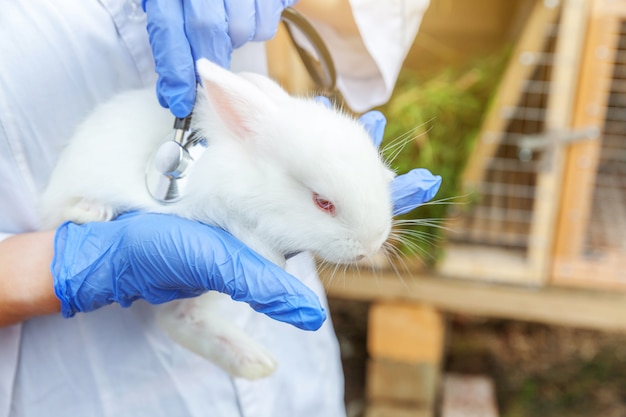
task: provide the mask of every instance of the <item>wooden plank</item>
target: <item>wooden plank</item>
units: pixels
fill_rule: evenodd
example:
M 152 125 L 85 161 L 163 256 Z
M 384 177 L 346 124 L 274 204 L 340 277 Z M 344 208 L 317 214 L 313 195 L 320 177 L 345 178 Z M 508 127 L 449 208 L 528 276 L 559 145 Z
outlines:
M 564 0 L 559 25 L 557 42 L 554 53 L 555 59 L 552 69 L 549 94 L 546 109 L 545 131 L 549 133 L 570 130 L 581 58 L 589 12 L 590 0 Z M 536 187 L 537 191 L 534 202 L 528 250 L 529 276 L 534 277 L 533 281 L 546 282 L 549 275 L 555 232 L 555 223 L 559 205 L 558 196 L 562 181 L 564 158 L 564 144 L 553 144 L 544 154 L 543 169 L 538 173 Z
M 511 319 L 610 331 L 626 332 L 626 294 L 551 287 L 540 289 L 509 285 L 490 284 L 442 277 L 429 272 L 412 269 L 399 274 L 393 271 L 369 271 L 336 273 L 332 277 L 330 272 L 324 270 L 320 272 L 329 296 L 367 301 L 382 300 L 401 300 L 427 303 L 442 311 L 489 317 Z
M 588 226 L 601 140 L 590 140 L 573 143 L 567 151 L 564 174 L 564 182 L 554 247 L 553 282 L 564 282 L 573 277 L 569 272 L 575 273 L 574 263 L 583 253 L 584 240 Z M 606 3 L 613 3 L 606 0 L 596 0 L 593 5 L 586 45 L 582 65 L 579 91 L 573 118 L 573 127 L 596 127 L 601 130 L 606 112 L 606 106 L 619 31 L 620 18 L 624 17 L 625 9 L 618 15 Z
M 522 83 L 529 78 L 534 66 L 531 61 L 523 57 L 529 57 L 528 53 L 541 51 L 546 40 L 546 29 L 556 21 L 559 7 L 553 6 L 548 7 L 544 1 L 536 1 L 535 6 L 523 31 L 512 55 L 510 63 L 506 70 L 492 104 L 486 116 L 478 142 L 468 161 L 463 177 L 465 189 L 470 191 L 477 188 L 483 179 L 488 161 L 493 157 L 499 145 L 508 121 L 503 115 L 507 110 L 516 106 L 522 93 Z
M 540 285 L 539 280 L 533 280 L 530 274 L 525 252 L 520 250 L 513 250 L 487 246 L 475 245 L 459 245 L 448 243 L 445 249 L 445 257 L 437 266 L 438 273 L 443 276 L 461 279 L 479 280 L 485 282 L 502 282 L 526 285 Z
M 499 417 L 494 383 L 489 377 L 480 375 L 445 374 L 443 378 L 442 385 L 442 402 L 440 414 L 441 417 Z
M 600 15 L 601 14 L 609 16 L 612 15 L 616 17 L 624 17 L 626 13 L 626 1 L 622 0 L 604 0 L 600 1 L 594 1 L 594 9 L 596 10 L 596 14 Z
M 433 417 L 434 414 L 432 410 L 395 404 L 381 403 L 373 403 L 368 405 L 365 413 L 365 417 Z
M 430 409 L 434 407 L 438 388 L 440 369 L 439 364 L 429 363 L 407 363 L 377 358 L 368 360 L 366 382 L 367 398 L 369 402 L 392 403 L 419 408 Z
M 368 401 L 380 404 L 394 404 L 413 409 L 434 410 L 444 347 L 445 325 L 442 315 L 431 306 L 418 303 L 398 301 L 390 302 L 382 301 L 373 303 L 369 310 L 367 341 L 367 349 L 370 356 L 367 366 L 366 388 Z
M 572 259 L 565 262 L 561 260 L 555 262 L 554 267 L 555 283 L 559 285 L 564 285 L 574 287 L 591 288 L 599 290 L 607 290 L 626 291 L 626 262 L 623 251 L 616 249 L 611 250 L 606 250 L 592 258 L 582 258 Z
M 367 345 L 370 356 L 377 358 L 383 358 L 406 363 L 425 363 L 436 364 L 440 362 L 444 344 L 445 324 L 441 314 L 430 305 L 402 302 L 380 302 L 372 305 L 369 310 Z

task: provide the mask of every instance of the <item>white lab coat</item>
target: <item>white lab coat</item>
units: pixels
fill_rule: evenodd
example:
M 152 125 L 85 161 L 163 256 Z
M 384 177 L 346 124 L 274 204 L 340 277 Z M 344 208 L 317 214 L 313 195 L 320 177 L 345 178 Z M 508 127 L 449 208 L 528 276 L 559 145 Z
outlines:
M 343 381 L 338 345 L 329 319 L 318 332 L 305 332 L 253 312 L 247 305 L 237 303 L 228 314 L 273 353 L 280 365 L 272 377 L 253 382 L 233 379 L 208 362 L 172 343 L 155 324 L 153 307 L 139 300 L 127 309 L 114 305 L 69 319 L 54 314 L 0 329 L 0 417 L 72 416 L 151 417 L 193 416 L 300 417 L 343 417 Z M 78 122 L 97 105 L 121 90 L 154 84 L 155 78 L 140 0 L 19 0 L 0 3 L 0 237 L 37 229 L 37 199 L 63 146 Z M 416 32 L 428 0 L 378 2 L 353 0 L 353 8 L 358 26 L 366 35 L 355 53 L 354 42 L 343 43 L 327 28 L 319 27 L 329 42 L 339 70 L 341 91 L 354 108 L 362 110 L 388 99 L 400 65 Z M 310 257 L 304 254 L 291 259 L 287 269 L 312 288 L 325 303 L 324 293 Z M 233 58 L 233 68 L 263 71 L 264 51 L 256 44 L 239 49 Z M 381 10 L 390 15 L 387 20 Z

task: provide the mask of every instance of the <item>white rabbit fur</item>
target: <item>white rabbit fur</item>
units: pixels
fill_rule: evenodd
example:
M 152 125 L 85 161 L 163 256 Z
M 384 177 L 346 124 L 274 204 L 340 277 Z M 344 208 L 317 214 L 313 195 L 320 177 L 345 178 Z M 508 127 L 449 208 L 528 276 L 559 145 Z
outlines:
M 387 238 L 391 227 L 391 207 L 389 184 L 394 175 L 383 162 L 363 126 L 354 119 L 310 98 L 291 97 L 274 82 L 256 74 L 233 74 L 204 59 L 196 63 L 202 84 L 199 88 L 191 127 L 208 140 L 207 151 L 193 164 L 184 197 L 178 203 L 162 205 L 151 198 L 145 187 L 145 171 L 148 160 L 166 136 L 172 132 L 172 115 L 158 105 L 152 88 L 123 93 L 94 111 L 78 129 L 61 156 L 42 197 L 43 222 L 51 228 L 68 219 L 78 222 L 107 221 L 126 210 L 140 210 L 173 214 L 222 227 L 253 249 L 275 263 L 283 264 L 285 254 L 309 250 L 328 262 L 345 263 L 373 255 Z M 234 326 L 214 317 L 214 306 L 224 300 L 211 292 L 199 298 L 171 303 L 160 313 L 160 320 L 171 337 L 195 352 L 207 357 L 234 375 L 252 379 L 270 374 L 276 365 L 271 355 Z M 335 213 L 328 213 L 314 203 L 314 192 L 335 205 Z M 228 340 L 227 345 L 220 345 L 218 340 Z

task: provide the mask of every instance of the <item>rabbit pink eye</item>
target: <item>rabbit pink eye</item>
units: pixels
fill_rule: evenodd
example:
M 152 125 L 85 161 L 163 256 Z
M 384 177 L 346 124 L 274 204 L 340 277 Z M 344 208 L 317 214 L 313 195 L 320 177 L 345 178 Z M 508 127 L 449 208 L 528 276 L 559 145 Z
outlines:
M 315 192 L 313 195 L 313 199 L 317 207 L 324 211 L 325 212 L 331 215 L 335 215 L 335 205 L 330 201 L 326 199 L 325 199 Z

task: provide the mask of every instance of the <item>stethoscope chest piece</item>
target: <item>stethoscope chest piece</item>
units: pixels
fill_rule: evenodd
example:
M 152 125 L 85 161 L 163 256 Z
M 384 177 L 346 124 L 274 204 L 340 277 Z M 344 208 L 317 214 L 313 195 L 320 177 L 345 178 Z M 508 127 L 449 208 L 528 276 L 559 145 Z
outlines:
M 189 119 L 176 119 L 174 127 L 174 139 L 169 134 L 149 160 L 146 169 L 146 188 L 153 199 L 162 204 L 176 203 L 185 193 L 185 189 L 190 171 L 194 161 L 206 150 L 206 141 L 199 138 L 196 133 L 189 131 Z

